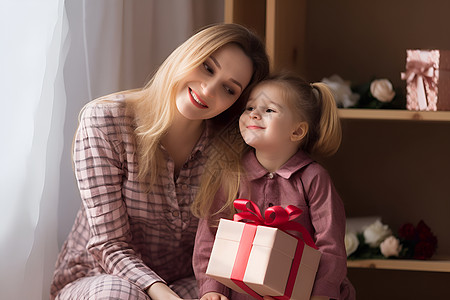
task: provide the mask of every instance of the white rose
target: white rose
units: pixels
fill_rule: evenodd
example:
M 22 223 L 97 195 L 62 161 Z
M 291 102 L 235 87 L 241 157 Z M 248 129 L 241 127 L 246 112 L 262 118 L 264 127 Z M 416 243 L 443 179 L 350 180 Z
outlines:
M 363 233 L 365 240 L 365 242 L 371 246 L 372 247 L 378 247 L 383 240 L 388 236 L 392 234 L 392 232 L 388 226 L 383 224 L 382 224 L 380 220 L 377 220 L 366 228 Z
M 392 100 L 395 96 L 395 92 L 393 88 L 392 83 L 387 79 L 380 79 L 372 81 L 372 82 L 370 86 L 370 91 L 373 96 L 378 100 L 381 102 L 391 102 Z
M 356 234 L 352 232 L 350 232 L 345 234 L 345 247 L 347 255 L 348 258 L 352 253 L 354 253 L 355 252 L 359 245 L 359 242 Z
M 380 244 L 380 248 L 381 252 L 385 257 L 389 257 L 393 256 L 398 257 L 401 250 L 402 250 L 402 246 L 400 243 L 399 239 L 393 236 L 389 236 Z
M 359 99 L 359 94 L 353 93 L 350 86 L 350 82 L 344 80 L 338 75 L 335 74 L 327 78 L 323 78 L 322 81 L 324 83 L 329 87 L 332 93 L 336 103 L 340 107 L 350 107 L 355 105 Z

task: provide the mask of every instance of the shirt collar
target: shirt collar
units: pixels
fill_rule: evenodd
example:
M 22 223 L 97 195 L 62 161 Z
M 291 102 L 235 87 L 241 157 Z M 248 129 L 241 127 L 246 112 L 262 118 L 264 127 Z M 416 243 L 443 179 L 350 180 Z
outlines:
M 300 150 L 295 154 L 283 165 L 277 171 L 272 172 L 286 179 L 289 179 L 291 175 L 309 164 L 314 161 L 304 152 Z M 252 150 L 244 155 L 243 160 L 243 164 L 246 171 L 247 177 L 250 180 L 254 180 L 265 176 L 269 173 L 259 162 L 256 157 L 254 150 Z
M 207 145 L 208 145 L 211 138 L 211 122 L 208 120 L 207 120 L 203 123 L 205 123 L 205 127 L 198 141 L 194 147 L 192 153 L 195 153 L 200 152 L 200 153 L 204 152 L 205 149 Z
M 191 153 L 191 158 L 195 155 L 202 154 L 205 150 L 205 148 L 209 145 L 212 133 L 212 128 L 211 130 L 212 125 L 210 121 L 207 119 L 204 123 L 205 125 L 204 129 L 193 149 Z M 166 153 L 166 150 L 164 146 L 160 143 L 159 145 L 160 149 L 164 150 Z

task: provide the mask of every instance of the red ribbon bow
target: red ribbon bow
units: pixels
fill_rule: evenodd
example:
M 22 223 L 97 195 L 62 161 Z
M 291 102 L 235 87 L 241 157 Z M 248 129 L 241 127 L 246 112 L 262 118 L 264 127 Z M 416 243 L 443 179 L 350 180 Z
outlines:
M 300 233 L 304 242 L 309 246 L 315 249 L 318 249 L 308 231 L 300 224 L 292 220 L 296 219 L 302 213 L 301 209 L 293 205 L 289 205 L 285 208 L 278 206 L 273 206 L 266 209 L 264 213 L 264 219 L 257 205 L 251 201 L 246 199 L 236 199 L 234 202 L 234 208 L 243 211 L 234 215 L 234 221 L 241 221 L 257 225 L 263 225 L 278 228 L 284 231 L 295 231 Z

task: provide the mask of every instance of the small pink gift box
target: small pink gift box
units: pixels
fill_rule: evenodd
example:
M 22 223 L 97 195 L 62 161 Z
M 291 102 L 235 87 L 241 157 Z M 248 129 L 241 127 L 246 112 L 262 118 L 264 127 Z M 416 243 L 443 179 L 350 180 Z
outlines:
M 450 50 L 407 50 L 406 72 L 401 74 L 403 79 L 407 81 L 407 110 L 433 111 L 450 110 Z
M 309 299 L 311 293 L 320 259 L 321 253 L 316 249 L 314 244 L 310 247 L 303 240 L 293 236 L 278 228 L 266 226 L 221 219 L 217 232 L 206 274 L 223 284 L 240 293 L 247 293 L 258 299 L 265 295 L 269 295 L 277 299 Z

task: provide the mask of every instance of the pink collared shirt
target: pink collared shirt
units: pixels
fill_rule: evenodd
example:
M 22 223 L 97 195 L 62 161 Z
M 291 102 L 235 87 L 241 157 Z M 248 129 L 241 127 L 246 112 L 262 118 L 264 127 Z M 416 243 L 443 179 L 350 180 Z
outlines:
M 344 239 L 345 233 L 345 212 L 343 204 L 335 188 L 327 171 L 303 152 L 299 151 L 284 164 L 278 171 L 270 173 L 258 162 L 252 150 L 243 157 L 243 164 L 247 174 L 247 182 L 243 182 L 237 198 L 249 199 L 259 206 L 262 212 L 267 208 L 274 205 L 285 207 L 289 205 L 295 205 L 303 211 L 299 218 L 295 220 L 303 225 L 313 238 L 322 255 L 313 290 L 311 295 L 324 296 L 334 299 L 354 299 L 354 290 L 346 276 L 347 271 Z M 199 285 L 200 295 L 213 291 L 223 294 L 232 300 L 251 299 L 253 298 L 230 290 L 216 281 L 206 276 L 205 273 L 213 243 L 216 229 L 210 226 L 211 220 L 202 219 L 199 224 L 194 251 L 194 269 Z M 222 195 L 217 193 L 215 206 L 224 201 Z M 218 217 L 224 217 L 224 213 Z

